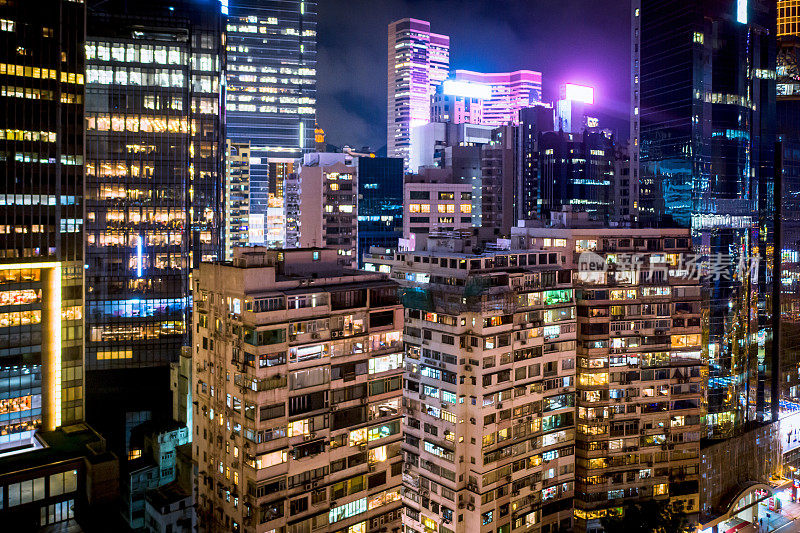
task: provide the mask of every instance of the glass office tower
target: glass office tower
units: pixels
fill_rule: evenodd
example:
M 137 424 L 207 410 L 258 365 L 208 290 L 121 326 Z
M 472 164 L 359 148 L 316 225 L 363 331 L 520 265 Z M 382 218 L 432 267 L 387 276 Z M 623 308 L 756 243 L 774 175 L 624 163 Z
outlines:
M 250 209 L 251 225 L 268 227 L 283 203 L 283 180 L 287 172 L 292 172 L 290 164 L 307 152 L 313 151 L 316 105 L 316 30 L 317 2 L 301 0 L 230 0 L 227 4 L 228 15 L 226 31 L 227 52 L 227 135 L 233 142 L 249 142 L 251 147 L 250 162 Z M 253 244 L 280 244 L 277 233 L 266 231 L 264 240 Z
M 169 413 L 168 363 L 178 361 L 181 347 L 191 342 L 186 320 L 190 315 L 190 271 L 202 261 L 221 257 L 222 195 L 224 138 L 221 122 L 222 17 L 218 3 L 212 0 L 192 0 L 169 2 L 139 0 L 135 2 L 90 2 L 88 9 L 86 85 L 86 265 L 86 357 L 93 398 L 89 398 L 92 420 L 119 448 L 123 434 L 137 423 Z
M 358 256 L 359 266 L 363 265 L 362 255 L 372 246 L 388 248 L 397 248 L 398 240 L 402 236 L 403 220 L 403 158 L 379 157 L 358 157 Z
M 35 2 L 0 2 L 0 171 L 3 187 L 0 191 L 0 453 L 38 446 L 33 434 L 38 430 L 51 430 L 83 419 L 82 303 L 83 281 L 83 84 L 84 4 L 58 0 Z
M 779 36 L 776 74 L 777 108 L 777 128 L 780 152 L 776 159 L 780 164 L 779 187 L 781 201 L 778 221 L 780 228 L 780 269 L 781 370 L 784 377 L 781 381 L 781 397 L 795 402 L 800 397 L 800 292 L 800 77 L 797 59 L 800 52 L 800 40 L 796 17 L 798 4 L 794 1 L 778 1 L 778 30 Z
M 710 437 L 729 437 L 749 422 L 773 421 L 777 416 L 777 343 L 773 343 L 772 244 L 774 237 L 775 52 L 776 2 L 730 0 L 709 2 L 678 0 L 635 0 L 633 7 L 634 24 L 633 93 L 633 144 L 640 147 L 640 169 L 643 224 L 691 227 L 697 263 L 686 266 L 704 273 L 704 292 L 708 309 L 704 327 L 703 357 L 708 361 L 706 428 Z

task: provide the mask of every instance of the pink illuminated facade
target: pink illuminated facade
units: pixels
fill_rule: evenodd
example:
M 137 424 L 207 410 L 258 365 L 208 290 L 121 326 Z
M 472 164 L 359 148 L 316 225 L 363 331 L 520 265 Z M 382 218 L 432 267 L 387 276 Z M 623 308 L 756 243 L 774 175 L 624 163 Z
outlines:
M 542 87 L 542 72 L 527 70 L 521 70 L 503 73 L 482 73 L 465 70 L 455 70 L 455 80 L 491 86 L 491 97 L 483 100 L 482 124 L 498 126 L 508 124 L 518 124 L 518 111 L 541 101 Z
M 390 23 L 388 31 L 388 84 L 387 151 L 389 157 L 403 157 L 406 168 L 409 162 L 412 128 L 430 122 L 430 99 L 439 85 L 447 78 L 449 70 L 449 36 L 430 33 L 430 22 L 407 18 Z

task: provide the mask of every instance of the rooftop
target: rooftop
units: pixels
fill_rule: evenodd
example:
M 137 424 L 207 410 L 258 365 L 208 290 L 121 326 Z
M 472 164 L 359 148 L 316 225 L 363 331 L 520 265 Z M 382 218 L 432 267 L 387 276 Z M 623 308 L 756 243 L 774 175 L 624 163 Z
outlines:
M 87 424 L 78 424 L 69 426 L 64 426 L 52 431 L 41 431 L 37 435 L 44 447 L 0 457 L 0 472 L 8 474 L 60 462 L 81 458 L 88 458 L 89 462 L 105 461 L 114 457 L 113 453 L 105 451 L 105 440 Z

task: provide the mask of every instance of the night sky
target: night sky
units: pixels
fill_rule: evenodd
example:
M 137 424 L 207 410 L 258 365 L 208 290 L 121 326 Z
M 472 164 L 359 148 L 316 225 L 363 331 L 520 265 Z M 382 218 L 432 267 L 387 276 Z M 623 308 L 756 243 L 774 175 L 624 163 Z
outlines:
M 496 72 L 525 69 L 543 72 L 543 100 L 556 99 L 559 84 L 566 81 L 595 86 L 595 107 L 591 115 L 599 117 L 601 126 L 612 128 L 623 141 L 628 137 L 629 78 L 630 72 L 630 17 L 628 0 L 319 0 L 318 35 L 318 86 L 317 116 L 319 125 L 327 131 L 327 142 L 337 145 L 369 146 L 376 150 L 386 145 L 387 67 L 387 27 L 389 22 L 406 17 L 429 20 L 432 32 L 450 35 L 450 67 L 487 72 Z

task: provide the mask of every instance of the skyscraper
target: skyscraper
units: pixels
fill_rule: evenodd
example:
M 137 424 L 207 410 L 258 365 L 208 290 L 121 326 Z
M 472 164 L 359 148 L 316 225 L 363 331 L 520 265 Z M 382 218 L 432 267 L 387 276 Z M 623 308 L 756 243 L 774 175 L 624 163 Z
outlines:
M 794 400 L 800 397 L 800 291 L 800 76 L 798 72 L 798 55 L 800 51 L 800 30 L 798 26 L 800 1 L 778 1 L 778 44 L 776 78 L 777 102 L 777 129 L 780 152 L 775 160 L 780 162 L 780 173 L 776 172 L 776 193 L 780 195 L 780 212 L 778 216 L 780 231 L 780 286 L 781 352 L 781 393 L 783 398 Z
M 83 308 L 84 270 L 83 264 L 84 148 L 84 57 L 86 4 L 67 0 L 44 0 L 37 2 L 0 2 L 0 231 L 0 520 L 4 531 L 33 531 L 69 521 L 85 526 L 94 518 L 113 528 L 113 519 L 92 504 L 99 504 L 109 510 L 115 494 L 117 458 L 105 453 L 104 440 L 83 422 L 86 416 L 83 353 Z
M 430 122 L 430 97 L 447 76 L 449 67 L 449 36 L 431 33 L 429 22 L 416 19 L 407 18 L 390 23 L 388 31 L 388 97 L 387 130 L 387 156 L 404 158 L 404 166 L 408 168 L 411 146 L 412 128 Z
M 169 364 L 178 360 L 181 347 L 191 342 L 188 326 L 190 268 L 202 261 L 221 257 L 224 177 L 221 87 L 219 76 L 223 60 L 220 5 L 212 0 L 163 3 L 143 0 L 138 2 L 106 1 L 88 4 L 86 116 L 87 238 L 86 336 L 87 379 L 91 383 L 90 418 L 118 451 L 124 447 L 132 427 L 148 419 L 170 416 Z
M 502 73 L 483 73 L 464 70 L 455 70 L 454 80 L 490 86 L 491 90 L 491 97 L 483 99 L 482 124 L 498 126 L 510 124 L 518 124 L 519 120 L 518 114 L 520 109 L 530 107 L 536 103 L 541 102 L 542 92 L 542 72 L 527 70 L 520 70 Z
M 0 456 L 7 450 L 40 447 L 34 435 L 38 430 L 51 431 L 60 426 L 78 422 L 84 419 L 83 344 L 83 156 L 84 144 L 83 109 L 85 8 L 83 4 L 50 0 L 37 7 L 20 3 L 0 6 L 0 75 L 5 83 L 0 94 L 0 170 L 3 186 L 0 201 L 0 344 Z
M 226 34 L 227 58 L 227 136 L 234 142 L 250 142 L 251 183 L 250 215 L 258 224 L 269 225 L 268 210 L 283 202 L 283 181 L 286 171 L 285 164 L 300 158 L 305 153 L 313 150 L 316 106 L 316 32 L 317 2 L 305 0 L 231 0 L 224 2 L 228 11 Z M 265 232 L 265 241 L 250 244 L 268 244 L 269 232 Z
M 640 198 L 642 223 L 690 227 L 699 266 L 705 274 L 704 298 L 709 310 L 704 327 L 709 337 L 702 348 L 709 364 L 706 425 L 709 437 L 732 436 L 748 422 L 768 422 L 777 418 L 777 344 L 773 342 L 773 253 L 775 106 L 775 3 L 764 0 L 707 2 L 678 0 L 643 0 L 632 5 L 634 48 L 640 51 L 633 59 L 634 103 L 631 123 L 640 130 L 633 140 L 639 147 Z

